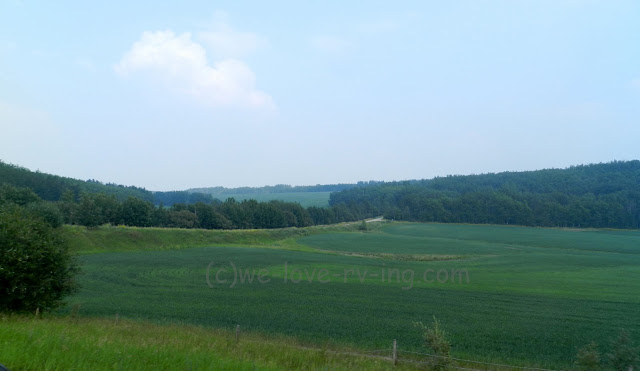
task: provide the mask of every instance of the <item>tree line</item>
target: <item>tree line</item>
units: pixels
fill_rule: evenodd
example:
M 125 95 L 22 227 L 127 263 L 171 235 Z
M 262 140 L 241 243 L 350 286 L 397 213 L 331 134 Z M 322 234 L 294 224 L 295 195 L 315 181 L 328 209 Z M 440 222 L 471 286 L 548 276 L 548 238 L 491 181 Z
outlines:
M 360 218 L 382 215 L 389 219 L 425 222 L 507 224 L 530 226 L 616 228 L 640 228 L 640 161 L 635 160 L 576 166 L 565 169 L 552 169 L 524 172 L 507 172 L 495 174 L 438 177 L 434 179 L 384 183 L 366 187 L 354 188 L 331 194 L 329 203 L 334 208 L 341 205 Z
M 132 196 L 124 200 L 119 200 L 114 194 L 96 193 L 84 193 L 77 197 L 72 190 L 66 190 L 58 201 L 49 201 L 43 200 L 29 188 L 19 188 L 4 183 L 0 188 L 0 204 L 14 204 L 27 208 L 56 227 L 62 224 L 71 224 L 95 227 L 105 224 L 145 227 L 197 228 L 208 229 L 246 229 L 300 227 L 322 224 L 328 224 L 358 220 L 359 216 L 352 213 L 343 205 L 327 208 L 310 207 L 305 209 L 298 203 L 279 201 L 258 202 L 254 200 L 237 201 L 233 198 L 229 198 L 223 202 L 215 199 L 209 202 L 183 203 L 176 203 L 168 207 L 163 205 L 155 206 L 152 202 Z

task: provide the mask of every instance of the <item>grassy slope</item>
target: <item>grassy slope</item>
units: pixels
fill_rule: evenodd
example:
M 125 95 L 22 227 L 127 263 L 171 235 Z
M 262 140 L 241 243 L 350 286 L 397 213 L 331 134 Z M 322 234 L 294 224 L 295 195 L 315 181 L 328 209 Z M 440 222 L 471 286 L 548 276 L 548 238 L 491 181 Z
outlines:
M 159 325 L 146 322 L 109 319 L 69 318 L 38 319 L 13 316 L 0 318 L 0 361 L 12 371 L 25 370 L 41 371 L 48 370 L 178 370 L 270 370 L 293 369 L 322 369 L 343 370 L 360 369 L 383 370 L 390 368 L 390 362 L 386 360 L 355 355 L 336 354 L 326 349 L 303 348 L 292 338 L 267 338 L 242 332 L 238 343 L 232 331 L 205 329 L 200 327 L 184 325 Z
M 213 230 L 166 228 L 142 228 L 118 226 L 104 226 L 93 229 L 88 229 L 84 227 L 64 225 L 63 234 L 73 250 L 81 254 L 88 254 L 108 252 L 165 250 L 212 246 L 249 246 L 287 249 L 312 250 L 294 242 L 295 239 L 305 236 L 320 233 L 357 230 L 357 223 L 344 223 L 335 225 L 300 228 L 237 230 Z
M 64 234 L 72 249 L 82 254 L 109 252 L 179 249 L 191 247 L 216 246 L 222 245 L 227 246 L 268 246 L 287 239 L 301 237 L 311 233 L 310 229 L 300 229 L 294 228 L 267 230 L 194 230 L 171 228 L 145 228 L 104 226 L 96 229 L 89 229 L 78 226 L 64 226 Z

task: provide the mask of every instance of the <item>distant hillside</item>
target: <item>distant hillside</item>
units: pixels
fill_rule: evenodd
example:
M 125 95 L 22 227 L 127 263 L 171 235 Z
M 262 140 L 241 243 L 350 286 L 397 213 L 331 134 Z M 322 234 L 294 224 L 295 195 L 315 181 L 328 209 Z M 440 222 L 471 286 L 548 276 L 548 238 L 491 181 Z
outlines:
M 71 191 L 77 197 L 82 193 L 93 194 L 102 193 L 115 196 L 119 200 L 124 200 L 130 197 L 134 197 L 151 202 L 157 205 L 162 204 L 169 206 L 175 203 L 188 203 L 204 202 L 208 203 L 213 201 L 213 196 L 205 194 L 182 191 L 162 192 L 152 192 L 145 189 L 133 186 L 127 186 L 110 183 L 105 183 L 95 180 L 84 181 L 30 170 L 16 165 L 8 164 L 0 161 L 0 184 L 8 184 L 15 187 L 28 188 L 32 190 L 41 198 L 48 201 L 58 201 L 66 191 Z
M 381 183 L 366 187 L 354 188 L 331 194 L 330 205 L 335 206 L 342 205 L 358 216 L 384 215 L 388 218 L 401 220 L 464 223 L 513 224 L 538 226 L 640 228 L 640 160 L 575 166 L 565 169 L 550 169 L 534 171 L 475 175 L 439 177 L 434 179 Z
M 132 196 L 148 201 L 153 201 L 153 193 L 145 189 L 132 186 L 126 186 L 109 183 L 104 183 L 94 180 L 89 180 L 85 181 L 33 171 L 19 166 L 5 163 L 0 160 L 0 184 L 4 183 L 17 187 L 31 188 L 41 199 L 49 201 L 58 201 L 66 190 L 72 191 L 76 196 L 82 193 L 103 193 L 116 196 L 118 199 L 122 200 Z

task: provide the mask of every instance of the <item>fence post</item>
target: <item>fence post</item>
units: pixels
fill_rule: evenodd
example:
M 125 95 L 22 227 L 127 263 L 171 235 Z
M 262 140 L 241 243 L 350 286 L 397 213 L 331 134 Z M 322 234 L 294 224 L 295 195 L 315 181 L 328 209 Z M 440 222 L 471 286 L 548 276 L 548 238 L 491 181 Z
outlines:
M 393 364 L 394 366 L 397 365 L 397 342 L 395 338 L 393 341 L 393 355 L 392 353 L 393 360 Z
M 240 341 L 239 340 L 240 325 L 237 325 L 236 328 L 236 342 Z

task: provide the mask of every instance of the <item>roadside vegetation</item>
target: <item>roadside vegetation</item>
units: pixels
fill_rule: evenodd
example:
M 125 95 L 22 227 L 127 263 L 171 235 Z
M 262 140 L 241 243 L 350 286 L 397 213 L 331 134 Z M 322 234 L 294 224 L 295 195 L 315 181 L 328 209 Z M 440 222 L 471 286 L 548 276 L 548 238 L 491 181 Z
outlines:
M 234 330 L 212 329 L 180 324 L 160 324 L 111 318 L 68 318 L 50 317 L 42 319 L 33 317 L 0 315 L 0 361 L 13 371 L 82 370 L 112 370 L 116 369 L 137 370 L 161 369 L 190 370 L 259 370 L 314 369 L 349 370 L 357 369 L 378 370 L 389 370 L 390 360 L 368 357 L 351 349 L 340 348 L 338 353 L 327 347 L 310 348 L 300 343 L 294 338 L 284 336 L 270 337 L 257 334 L 241 332 L 237 342 Z M 397 369 L 416 369 L 408 364 Z

